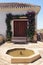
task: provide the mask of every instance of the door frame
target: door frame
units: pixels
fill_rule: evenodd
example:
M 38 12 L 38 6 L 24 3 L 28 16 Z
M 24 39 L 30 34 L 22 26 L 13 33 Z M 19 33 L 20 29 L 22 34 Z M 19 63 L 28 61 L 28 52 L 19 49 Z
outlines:
M 23 21 L 26 22 L 24 21 L 28 22 L 28 19 L 14 19 L 13 22 L 13 37 L 14 35 L 14 21 L 21 21 L 19 22 Z M 16 36 L 15 35 L 15 37 L 16 37 Z

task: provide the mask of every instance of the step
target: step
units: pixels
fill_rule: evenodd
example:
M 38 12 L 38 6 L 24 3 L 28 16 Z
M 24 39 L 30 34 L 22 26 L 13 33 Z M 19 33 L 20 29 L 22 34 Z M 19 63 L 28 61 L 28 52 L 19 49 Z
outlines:
M 26 37 L 12 37 L 12 40 L 10 41 L 15 42 L 26 42 Z

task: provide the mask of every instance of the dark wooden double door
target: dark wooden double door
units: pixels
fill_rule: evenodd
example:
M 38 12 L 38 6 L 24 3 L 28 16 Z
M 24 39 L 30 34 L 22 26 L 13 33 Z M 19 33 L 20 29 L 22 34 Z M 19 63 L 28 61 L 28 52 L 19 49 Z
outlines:
M 14 21 L 14 36 L 17 37 L 25 37 L 26 35 L 27 23 L 27 21 Z

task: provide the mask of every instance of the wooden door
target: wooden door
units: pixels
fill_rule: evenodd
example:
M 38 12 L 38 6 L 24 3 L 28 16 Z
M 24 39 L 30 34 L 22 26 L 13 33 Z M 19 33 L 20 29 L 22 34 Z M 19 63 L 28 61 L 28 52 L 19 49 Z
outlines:
M 26 35 L 27 23 L 26 21 L 14 21 L 14 36 L 17 37 L 25 37 Z

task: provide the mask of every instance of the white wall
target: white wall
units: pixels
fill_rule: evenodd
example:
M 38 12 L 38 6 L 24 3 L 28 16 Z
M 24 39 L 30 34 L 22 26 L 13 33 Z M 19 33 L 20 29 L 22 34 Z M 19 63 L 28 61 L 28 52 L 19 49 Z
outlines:
M 10 13 L 15 14 L 25 14 L 27 12 L 25 11 L 21 12 L 23 11 L 19 11 L 17 12 L 0 12 L 0 34 L 4 34 L 2 35 L 6 36 L 6 23 L 5 22 L 6 18 L 6 14 Z
M 6 34 L 5 30 L 6 32 L 6 25 L 5 21 L 6 17 L 6 13 L 0 12 L 0 34 L 3 34 L 5 36 Z

